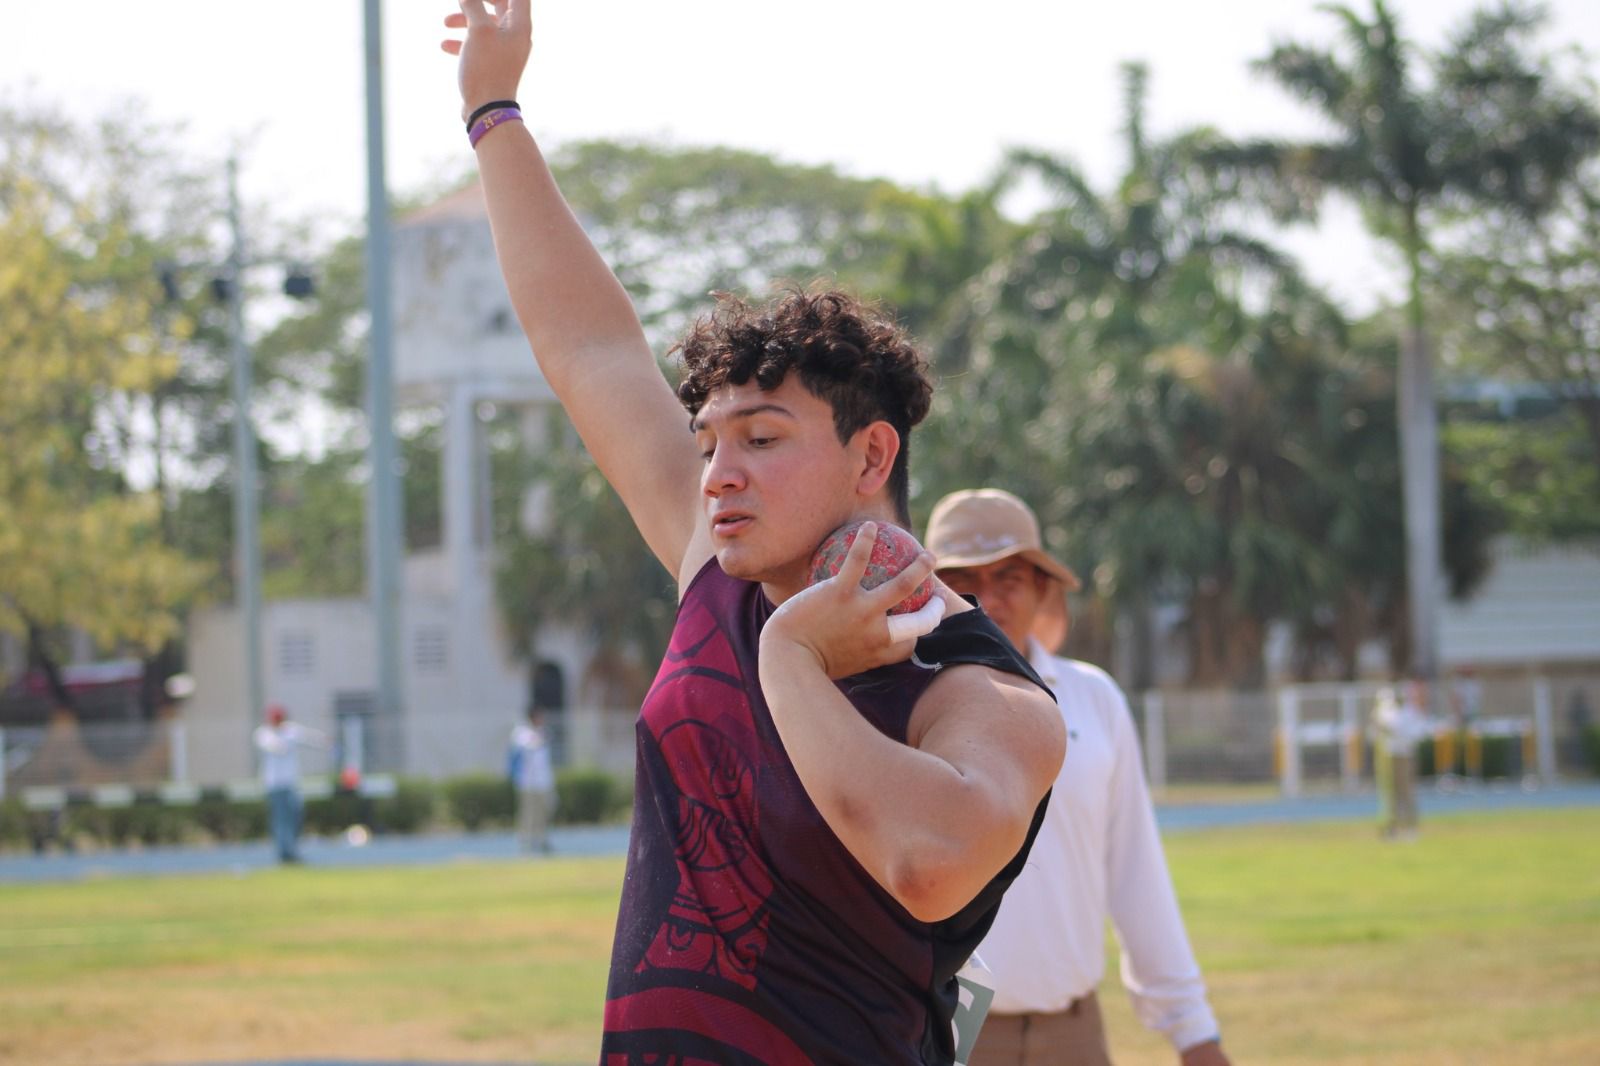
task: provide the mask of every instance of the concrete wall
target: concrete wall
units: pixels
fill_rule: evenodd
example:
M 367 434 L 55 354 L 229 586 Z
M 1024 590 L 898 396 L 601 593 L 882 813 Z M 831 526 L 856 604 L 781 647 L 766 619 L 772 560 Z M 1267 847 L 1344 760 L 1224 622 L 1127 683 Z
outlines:
M 403 713 L 398 723 L 372 718 L 367 767 L 436 776 L 501 768 L 508 733 L 527 702 L 527 667 L 507 654 L 498 622 L 490 610 L 464 626 L 450 601 L 407 602 L 402 627 Z M 356 600 L 272 601 L 263 608 L 263 660 L 265 699 L 283 704 L 296 719 L 333 736 L 337 728 L 335 706 L 340 697 L 368 695 L 375 690 L 376 660 L 370 609 Z M 182 711 L 188 734 L 190 779 L 202 784 L 242 779 L 255 772 L 249 733 L 260 718 L 242 705 L 243 643 L 240 620 L 232 608 L 211 608 L 195 613 L 190 622 L 191 666 L 197 689 Z M 586 659 L 581 643 L 569 633 L 541 642 L 541 655 L 561 665 L 572 691 Z M 302 762 L 307 774 L 332 769 L 331 753 L 308 752 Z M 381 764 L 391 754 L 397 765 Z

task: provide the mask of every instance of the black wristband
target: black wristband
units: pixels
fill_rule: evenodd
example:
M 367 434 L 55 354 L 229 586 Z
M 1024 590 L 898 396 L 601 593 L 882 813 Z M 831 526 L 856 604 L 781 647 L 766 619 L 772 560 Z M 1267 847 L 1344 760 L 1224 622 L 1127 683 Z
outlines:
M 497 100 L 485 104 L 474 110 L 466 121 L 466 129 L 470 133 L 473 125 L 482 115 L 496 108 L 514 108 L 520 110 L 519 106 L 515 100 Z

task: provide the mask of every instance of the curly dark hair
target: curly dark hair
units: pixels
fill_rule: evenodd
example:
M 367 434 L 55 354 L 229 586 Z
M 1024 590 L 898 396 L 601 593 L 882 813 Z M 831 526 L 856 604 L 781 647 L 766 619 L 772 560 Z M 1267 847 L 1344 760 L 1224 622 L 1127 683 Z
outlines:
M 786 289 L 764 305 L 752 306 L 727 293 L 717 293 L 715 310 L 695 323 L 672 351 L 679 354 L 684 372 L 676 394 L 691 416 L 696 415 L 712 392 L 726 385 L 743 385 L 753 379 L 762 390 L 776 389 L 793 369 L 807 390 L 832 406 L 836 432 L 842 444 L 871 422 L 885 420 L 899 433 L 900 448 L 887 484 L 900 521 L 909 526 L 909 470 L 910 430 L 928 414 L 932 395 L 927 362 L 896 323 L 881 310 L 837 289 Z

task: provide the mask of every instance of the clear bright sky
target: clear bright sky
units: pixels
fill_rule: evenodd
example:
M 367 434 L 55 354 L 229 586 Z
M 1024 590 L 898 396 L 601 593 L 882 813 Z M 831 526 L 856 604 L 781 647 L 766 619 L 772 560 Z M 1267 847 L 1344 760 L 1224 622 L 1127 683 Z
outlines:
M 1338 26 L 1310 0 L 1236 0 L 1207 4 L 1136 0 L 1095 4 L 1017 0 L 956 4 L 933 0 L 808 0 L 788 5 L 749 0 L 534 2 L 534 54 L 519 97 L 532 127 L 548 147 L 576 138 L 642 136 L 683 144 L 725 144 L 767 151 L 791 161 L 833 163 L 846 172 L 957 192 L 985 178 L 1009 144 L 1037 146 L 1075 156 L 1101 189 L 1119 172 L 1120 62 L 1140 58 L 1151 66 L 1148 131 L 1156 137 L 1205 122 L 1233 135 L 1315 131 L 1309 114 L 1246 67 L 1285 37 L 1331 43 Z M 156 120 L 182 123 L 195 155 L 220 162 L 235 143 L 243 146 L 243 192 L 250 205 L 281 217 L 309 215 L 352 229 L 365 204 L 363 25 L 361 0 L 268 0 L 234 5 L 173 0 L 81 0 L 70 4 L 13 3 L 0 41 L 0 100 L 59 104 L 87 121 L 116 99 L 140 98 Z M 390 188 L 404 194 L 462 174 L 472 161 L 459 120 L 454 61 L 437 48 L 453 0 L 388 0 L 383 9 Z M 1352 211 L 1334 211 L 1319 231 L 1286 236 L 1311 273 L 1358 310 L 1367 309 L 1389 275 L 1385 258 L 1361 235 Z M 1582 45 L 1592 74 L 1600 74 L 1600 0 L 1552 0 L 1547 46 Z M 1391 0 L 1405 33 L 1429 46 L 1474 7 L 1470 0 Z

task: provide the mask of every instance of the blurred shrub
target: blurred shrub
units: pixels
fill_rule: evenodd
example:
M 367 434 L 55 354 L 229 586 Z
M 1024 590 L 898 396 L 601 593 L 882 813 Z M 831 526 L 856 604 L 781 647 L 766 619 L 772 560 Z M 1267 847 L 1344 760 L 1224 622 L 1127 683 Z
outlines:
M 419 832 L 427 827 L 433 819 L 437 804 L 437 788 L 431 779 L 416 777 L 397 778 L 395 795 L 377 800 L 375 820 L 378 827 L 385 831 L 404 834 Z
M 311 834 L 329 836 L 340 834 L 353 824 L 372 825 L 374 800 L 351 791 L 337 790 L 328 796 L 306 799 L 304 803 L 304 831 Z
M 1587 764 L 1592 772 L 1600 777 L 1600 725 L 1594 725 L 1586 727 L 1582 734 L 1583 747 L 1587 758 Z
M 1487 778 L 1506 778 L 1532 772 L 1533 767 L 1523 765 L 1522 740 L 1518 737 L 1487 737 L 1482 742 L 1482 777 Z
M 1521 737 L 1512 736 L 1494 736 L 1482 738 L 1481 765 L 1477 775 L 1483 779 L 1508 778 L 1530 772 L 1532 768 L 1523 766 Z M 1430 737 L 1420 742 L 1417 751 L 1417 773 L 1419 777 L 1433 776 L 1436 772 L 1435 739 Z M 1465 748 L 1466 739 L 1464 734 L 1455 738 L 1453 756 L 1455 765 L 1447 769 L 1457 773 L 1466 773 Z
M 0 849 L 19 849 L 29 846 L 31 842 L 28 817 L 19 798 L 0 800 Z
M 1433 776 L 1437 771 L 1436 765 L 1435 740 L 1432 736 L 1419 742 L 1416 753 L 1416 773 L 1419 778 Z M 1458 762 L 1460 757 L 1458 752 L 1457 757 Z
M 554 821 L 559 824 L 599 824 L 617 821 L 630 813 L 633 799 L 633 781 L 631 776 L 625 777 L 593 767 L 571 767 L 559 771 L 556 778 L 557 802 Z
M 610 808 L 613 783 L 610 774 L 593 767 L 572 767 L 563 769 L 556 774 L 556 805 L 553 820 L 559 824 L 594 824 L 604 820 Z
M 266 800 L 237 800 L 206 793 L 194 803 L 169 805 L 141 801 L 121 809 L 73 805 L 47 826 L 47 814 L 26 811 L 18 798 L 0 802 L 0 850 L 32 847 L 37 839 L 81 841 L 96 846 L 163 845 L 204 837 L 221 843 L 264 839 L 270 830 Z M 347 790 L 304 800 L 305 832 L 332 837 L 359 823 L 379 832 L 408 834 L 428 830 L 441 816 L 470 832 L 513 824 L 516 798 L 509 782 L 499 774 L 481 773 L 460 776 L 440 782 L 420 777 L 398 777 L 394 795 L 370 798 Z M 557 773 L 557 808 L 553 818 L 561 824 L 599 824 L 625 818 L 632 805 L 633 780 L 591 767 L 566 768 Z
M 268 831 L 268 812 L 265 800 L 230 800 L 222 797 L 204 796 L 192 808 L 194 818 L 201 828 L 218 841 L 241 841 L 264 837 Z
M 514 815 L 514 794 L 511 784 L 503 775 L 481 773 L 460 776 L 444 781 L 443 789 L 450 818 L 469 832 L 492 826 L 510 826 Z
M 627 821 L 631 819 L 635 792 L 635 780 L 632 774 L 613 776 L 613 787 L 611 795 L 611 803 L 605 820 L 609 822 L 618 821 Z
M 105 833 L 98 838 L 120 847 L 136 842 L 146 846 L 179 844 L 192 835 L 196 823 L 185 809 L 153 803 L 137 803 L 132 806 L 107 810 Z
M 305 827 L 307 832 L 318 835 L 338 835 L 353 825 L 363 825 L 377 832 L 414 833 L 426 828 L 433 817 L 436 805 L 436 786 L 430 779 L 415 777 L 397 778 L 394 795 L 373 797 L 346 790 L 336 790 L 329 796 L 305 801 Z

